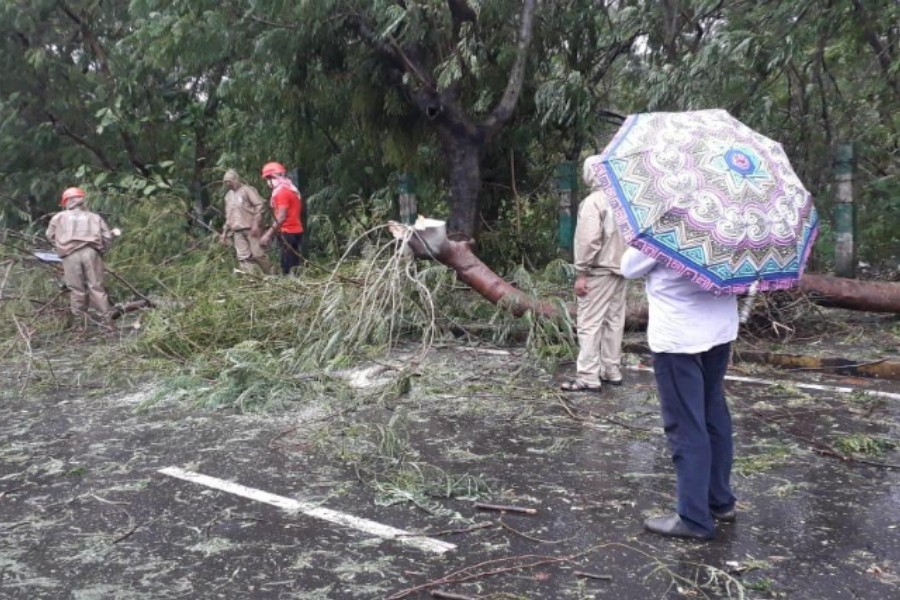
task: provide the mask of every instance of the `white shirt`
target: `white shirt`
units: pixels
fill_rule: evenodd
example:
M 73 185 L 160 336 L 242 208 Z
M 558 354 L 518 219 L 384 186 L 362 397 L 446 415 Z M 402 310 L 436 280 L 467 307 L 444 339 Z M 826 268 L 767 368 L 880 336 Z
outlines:
M 624 278 L 631 279 L 646 276 L 646 291 L 649 305 L 648 342 L 652 352 L 661 352 L 694 354 L 707 351 L 715 346 L 736 340 L 739 322 L 736 295 L 714 295 L 671 269 L 666 267 L 633 247 L 629 247 L 623 255 L 621 268 Z

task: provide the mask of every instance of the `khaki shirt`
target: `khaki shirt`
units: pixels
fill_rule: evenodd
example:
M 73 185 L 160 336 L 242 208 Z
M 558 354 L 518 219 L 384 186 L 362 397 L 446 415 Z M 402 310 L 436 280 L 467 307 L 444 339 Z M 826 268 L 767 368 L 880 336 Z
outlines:
M 608 274 L 621 275 L 621 261 L 625 248 L 624 240 L 615 221 L 615 215 L 602 191 L 594 191 L 580 203 L 574 241 L 574 256 L 576 273 L 589 275 Z
M 102 254 L 106 252 L 111 244 L 113 237 L 107 224 L 100 215 L 81 208 L 75 208 L 58 213 L 51 218 L 46 234 L 47 239 L 54 244 L 57 253 L 60 257 L 64 257 L 86 246 L 90 246 Z
M 260 216 L 264 201 L 255 188 L 244 183 L 236 190 L 229 190 L 225 197 L 226 226 L 233 231 L 239 231 L 251 228 Z

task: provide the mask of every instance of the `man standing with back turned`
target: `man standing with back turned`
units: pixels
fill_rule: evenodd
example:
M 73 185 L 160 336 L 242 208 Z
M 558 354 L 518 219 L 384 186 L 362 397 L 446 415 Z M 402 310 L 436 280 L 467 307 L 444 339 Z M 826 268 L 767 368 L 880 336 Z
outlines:
M 676 474 L 676 512 L 645 520 L 644 528 L 658 535 L 711 540 L 715 535 L 715 521 L 732 521 L 736 520 L 735 499 L 730 482 L 734 454 L 731 417 L 724 393 L 724 381 L 730 357 L 731 344 L 737 337 L 739 322 L 736 296 L 727 294 L 717 296 L 635 248 L 628 248 L 622 259 L 622 273 L 628 279 L 646 277 L 646 293 L 649 305 L 648 343 L 653 355 L 653 369 L 656 381 L 664 429 L 670 448 Z
M 224 175 L 223 181 L 228 190 L 225 197 L 226 222 L 219 240 L 223 243 L 227 243 L 228 233 L 232 234 L 234 248 L 239 265 L 245 270 L 252 271 L 256 266 L 265 274 L 272 274 L 272 266 L 260 244 L 262 209 L 264 201 L 255 188 L 241 181 L 236 171 L 230 168 Z
M 111 309 L 104 283 L 105 272 L 102 256 L 109 248 L 114 237 L 119 234 L 117 229 L 111 230 L 101 216 L 86 209 L 84 205 L 85 192 L 76 186 L 63 191 L 61 202 L 64 210 L 51 217 L 45 237 L 54 245 L 57 254 L 62 259 L 65 283 L 69 290 L 71 310 L 75 316 L 83 319 L 82 328 L 88 320 L 87 310 L 90 303 L 107 324 L 111 325 Z
M 600 156 L 590 156 L 583 162 L 583 181 L 592 191 L 580 204 L 574 242 L 574 252 L 576 276 L 574 291 L 577 298 L 577 330 L 579 347 L 576 378 L 561 385 L 563 391 L 600 391 L 602 381 L 611 385 L 622 384 L 621 361 L 621 350 L 625 319 L 626 283 L 621 273 L 620 264 L 625 245 L 609 202 L 597 185 L 597 170 Z

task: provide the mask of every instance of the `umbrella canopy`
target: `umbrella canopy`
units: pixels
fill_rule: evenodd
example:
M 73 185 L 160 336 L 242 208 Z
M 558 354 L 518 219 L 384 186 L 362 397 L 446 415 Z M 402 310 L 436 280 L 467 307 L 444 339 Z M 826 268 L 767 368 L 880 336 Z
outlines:
M 607 193 L 626 242 L 715 293 L 743 293 L 755 283 L 760 291 L 788 288 L 797 285 L 817 233 L 818 217 L 810 195 L 794 172 L 781 145 L 747 127 L 722 109 L 669 113 L 646 113 L 629 116 L 603 153 L 595 167 L 598 185 Z

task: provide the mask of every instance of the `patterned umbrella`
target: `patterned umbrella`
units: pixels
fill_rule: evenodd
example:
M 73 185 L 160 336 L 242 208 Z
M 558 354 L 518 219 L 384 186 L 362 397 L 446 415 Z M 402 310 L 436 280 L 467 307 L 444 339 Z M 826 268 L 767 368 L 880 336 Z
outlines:
M 797 285 L 817 233 L 818 217 L 810 195 L 793 170 L 781 145 L 752 130 L 721 109 L 671 113 L 648 113 L 629 116 L 601 156 L 595 168 L 599 184 L 606 191 L 627 242 L 714 293 L 738 293 L 788 288 Z

